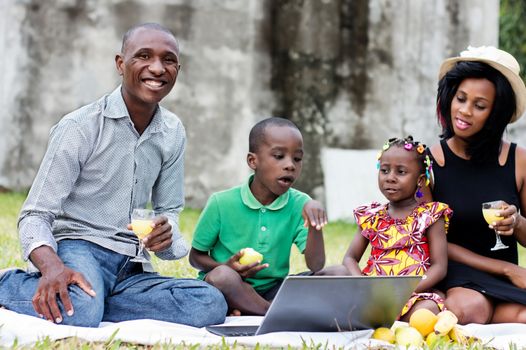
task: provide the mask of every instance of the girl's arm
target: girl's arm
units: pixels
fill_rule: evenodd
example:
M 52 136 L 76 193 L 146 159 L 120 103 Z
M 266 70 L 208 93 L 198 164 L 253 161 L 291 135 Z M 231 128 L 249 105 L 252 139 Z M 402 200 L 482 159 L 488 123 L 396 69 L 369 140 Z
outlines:
M 430 257 L 430 266 L 425 274 L 426 278 L 421 280 L 414 292 L 422 292 L 431 289 L 440 281 L 444 278 L 447 272 L 447 263 L 448 259 L 447 242 L 445 230 L 445 223 L 443 218 L 441 218 L 428 228 L 426 233 L 428 238 Z
M 358 229 L 347 251 L 344 256 L 343 261 L 343 265 L 350 271 L 351 275 L 362 275 L 362 272 L 359 266 L 359 262 L 369 243 L 369 241 L 362 235 L 360 227 Z

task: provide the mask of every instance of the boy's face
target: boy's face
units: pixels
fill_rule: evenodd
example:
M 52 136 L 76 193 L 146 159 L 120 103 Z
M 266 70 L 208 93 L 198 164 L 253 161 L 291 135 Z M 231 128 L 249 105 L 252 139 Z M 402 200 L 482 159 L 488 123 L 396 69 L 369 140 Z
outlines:
M 300 131 L 289 126 L 283 126 L 269 125 L 265 130 L 263 141 L 255 153 L 248 153 L 247 160 L 249 167 L 254 170 L 255 174 L 251 187 L 252 192 L 257 199 L 264 205 L 270 204 L 276 198 L 287 191 L 293 184 L 300 174 L 302 169 L 303 147 L 303 140 Z
M 379 188 L 383 195 L 391 202 L 397 203 L 406 200 L 413 201 L 418 183 L 424 179 L 421 173 L 421 168 L 416 157 L 415 151 L 409 151 L 400 146 L 392 146 L 384 152 L 380 159 L 380 167 L 378 175 L 378 182 Z

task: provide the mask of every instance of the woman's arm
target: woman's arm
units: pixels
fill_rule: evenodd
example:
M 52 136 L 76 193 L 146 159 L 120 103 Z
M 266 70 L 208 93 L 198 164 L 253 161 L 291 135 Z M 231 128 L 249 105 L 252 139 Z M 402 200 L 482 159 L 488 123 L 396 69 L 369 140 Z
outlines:
M 515 214 L 515 220 L 513 220 L 512 225 L 513 234 L 514 234 L 517 240 L 522 246 L 526 246 L 526 218 L 523 216 L 526 211 L 526 185 L 525 187 L 526 179 L 526 149 L 521 147 L 517 147 L 516 152 L 516 171 L 517 187 L 519 192 L 520 200 L 521 205 L 520 212 Z
M 526 246 L 526 219 L 523 215 L 526 209 L 526 149 L 517 146 L 516 153 L 516 162 L 515 166 L 516 184 L 519 194 L 520 208 L 517 208 L 513 205 L 511 205 L 504 210 L 500 211 L 500 215 L 505 218 L 496 223 L 493 228 L 498 231 L 500 235 L 509 236 L 514 235 L 517 240 L 522 246 Z
M 459 262 L 478 270 L 491 274 L 508 278 L 515 286 L 522 288 L 526 288 L 526 269 L 512 263 L 505 261 L 491 258 L 480 255 L 458 245 L 452 243 L 448 243 L 448 256 L 451 260 Z
M 422 292 L 431 289 L 440 281 L 444 278 L 447 272 L 447 263 L 448 257 L 446 233 L 445 232 L 445 223 L 443 218 L 441 218 L 428 228 L 426 233 L 428 238 L 430 257 L 430 266 L 425 274 L 426 278 L 421 280 L 415 291 L 418 292 Z
M 343 265 L 350 271 L 351 275 L 362 275 L 362 272 L 359 266 L 359 262 L 369 243 L 369 242 L 362 234 L 359 227 L 349 247 L 344 256 L 343 261 Z

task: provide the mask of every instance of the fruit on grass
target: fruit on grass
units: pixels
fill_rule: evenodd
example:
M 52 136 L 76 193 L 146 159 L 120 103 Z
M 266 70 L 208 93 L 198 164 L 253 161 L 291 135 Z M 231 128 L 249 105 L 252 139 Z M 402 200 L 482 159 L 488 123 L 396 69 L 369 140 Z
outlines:
M 243 265 L 247 265 L 262 261 L 263 257 L 264 256 L 252 248 L 245 248 L 242 250 L 243 254 L 239 260 L 239 263 Z
M 462 345 L 470 345 L 480 340 L 474 337 L 469 335 L 462 329 L 457 325 L 456 325 L 449 331 L 448 335 L 454 342 L 459 344 Z
M 430 332 L 425 339 L 425 341 L 430 350 L 436 348 L 434 347 L 439 347 L 441 348 L 445 346 L 445 344 L 449 343 L 451 339 L 448 335 L 439 335 L 433 332 Z
M 445 335 L 449 333 L 452 328 L 457 324 L 458 320 L 458 319 L 455 314 L 448 310 L 445 310 L 437 314 L 438 319 L 434 326 L 434 332 L 440 335 Z
M 410 316 L 409 325 L 415 328 L 421 333 L 423 337 L 425 337 L 434 330 L 434 327 L 438 319 L 438 317 L 431 311 L 427 309 L 422 308 L 412 312 L 414 313 Z
M 409 346 L 420 347 L 423 343 L 423 338 L 419 331 L 414 328 L 410 326 L 405 327 L 401 327 L 397 328 L 395 332 L 396 342 L 398 345 L 406 347 Z
M 395 336 L 394 332 L 390 329 L 385 327 L 378 327 L 373 333 L 371 337 L 373 339 L 382 340 L 390 343 L 394 343 L 396 339 Z

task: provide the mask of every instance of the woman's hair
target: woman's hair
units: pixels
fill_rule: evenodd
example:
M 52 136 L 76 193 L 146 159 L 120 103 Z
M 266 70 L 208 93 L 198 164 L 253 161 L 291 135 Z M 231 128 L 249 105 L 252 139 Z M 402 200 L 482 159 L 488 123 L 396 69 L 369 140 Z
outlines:
M 472 161 L 478 163 L 494 162 L 498 160 L 498 156 L 500 151 L 502 136 L 516 109 L 515 96 L 514 92 L 508 80 L 497 70 L 487 64 L 481 62 L 467 61 L 460 61 L 449 71 L 444 76 L 439 82 L 437 97 L 437 116 L 442 128 L 441 139 L 449 139 L 454 135 L 453 124 L 451 118 L 451 104 L 459 86 L 463 80 L 470 78 L 489 80 L 495 86 L 495 98 L 491 112 L 483 128 L 469 139 L 466 151 Z

